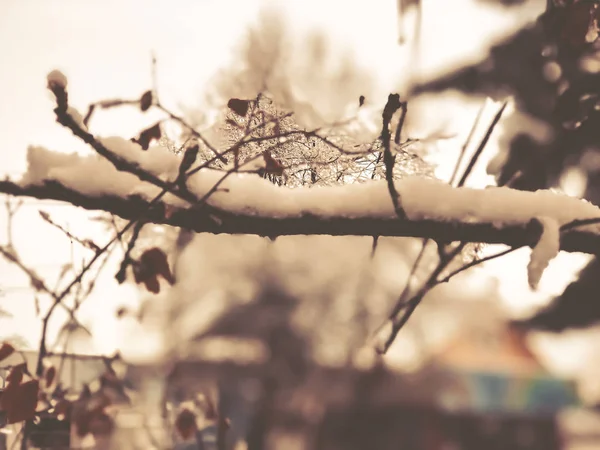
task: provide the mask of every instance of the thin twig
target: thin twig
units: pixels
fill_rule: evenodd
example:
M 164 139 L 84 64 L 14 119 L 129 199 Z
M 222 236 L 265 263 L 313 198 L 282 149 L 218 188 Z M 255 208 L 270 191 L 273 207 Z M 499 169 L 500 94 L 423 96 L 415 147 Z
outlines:
M 225 158 L 222 153 L 217 150 L 199 131 L 185 120 L 185 119 L 171 111 L 165 107 L 157 100 L 155 106 L 169 116 L 171 119 L 176 121 L 185 127 L 190 133 L 204 144 L 221 162 L 225 163 L 229 162 Z
M 120 284 L 125 280 L 126 275 L 126 271 L 132 261 L 131 257 L 131 253 L 139 237 L 141 230 L 145 224 L 144 220 L 139 220 L 134 227 L 131 239 L 130 239 L 126 250 L 119 269 L 115 277 Z
M 444 253 L 444 249 L 441 243 L 438 243 L 438 247 L 440 258 L 437 266 L 429 278 L 421 288 L 408 302 L 406 298 L 410 292 L 410 286 L 419 263 L 425 251 L 429 239 L 423 239 L 421 250 L 413 266 L 406 285 L 389 316 L 389 320 L 392 324 L 392 329 L 388 338 L 385 342 L 382 348 L 376 350 L 381 353 L 385 353 L 394 341 L 399 332 L 409 319 L 428 291 L 439 283 L 437 279 L 454 259 L 454 258 L 460 254 L 467 243 L 462 242 L 447 255 Z M 458 185 L 463 186 L 487 143 L 507 104 L 506 101 L 490 125 L 484 137 L 477 150 L 472 156 L 467 167 L 464 172 Z M 455 166 L 454 172 L 457 173 L 462 162 L 460 157 Z M 384 323 L 377 333 L 381 333 L 386 326 Z M 475 124 L 471 129 L 475 129 Z
M 600 217 L 595 218 L 581 219 L 577 219 L 565 224 L 560 227 L 560 231 L 563 232 L 569 231 L 576 228 L 589 225 L 596 224 L 600 223 Z
M 462 164 L 463 159 L 466 153 L 467 148 L 468 148 L 473 137 L 474 133 L 478 126 L 484 110 L 485 108 L 485 101 L 480 108 L 474 122 L 466 139 L 462 147 L 457 161 L 455 165 L 454 170 L 449 182 L 450 185 L 454 185 L 455 180 L 458 174 L 459 169 Z
M 94 251 L 98 251 L 99 247 L 92 241 L 90 239 L 84 240 L 74 235 L 64 227 L 53 221 L 48 213 L 40 210 L 39 213 L 42 219 L 65 234 L 70 240 L 78 243 L 82 246 L 90 250 Z
M 401 102 L 400 107 L 402 112 L 401 113 L 396 130 L 394 141 L 396 145 L 400 145 L 401 134 L 403 129 L 404 124 L 407 113 L 407 102 Z
M 55 299 L 59 296 L 48 287 L 45 283 L 33 270 L 26 266 L 14 252 L 12 249 L 0 246 L 0 253 L 8 260 L 13 263 L 18 267 L 29 277 L 31 285 L 33 286 L 35 290 L 44 292 Z M 67 312 L 71 312 L 69 308 L 66 305 L 62 304 L 61 305 Z M 89 333 L 92 333 L 80 324 L 79 325 Z
M 460 187 L 464 186 L 465 183 L 483 151 L 496 126 L 500 120 L 505 109 L 508 103 L 505 101 L 495 116 L 479 146 L 472 157 L 459 182 L 457 186 Z
M 386 179 L 388 188 L 395 211 L 398 217 L 405 217 L 405 214 L 400 205 L 400 195 L 397 191 L 394 182 L 393 172 L 395 163 L 395 159 L 391 151 L 391 135 L 389 127 L 393 116 L 397 110 L 401 108 L 402 104 L 400 101 L 398 94 L 390 94 L 382 114 L 382 127 L 381 138 L 384 149 L 384 162 L 386 169 Z
M 404 326 L 410 318 L 426 294 L 438 283 L 437 280 L 438 277 L 452 260 L 463 250 L 460 246 L 452 251 L 446 260 L 440 262 L 428 279 L 415 295 L 407 302 L 401 304 L 398 313 L 390 318 L 392 328 L 388 337 L 381 348 L 377 348 L 377 351 L 382 354 L 385 354 L 396 338 L 398 333 Z
M 68 113 L 67 95 L 64 87 L 57 85 L 52 85 L 51 89 L 55 96 L 57 102 L 57 106 L 54 110 L 56 116 L 57 122 L 69 129 L 72 133 L 94 149 L 99 154 L 112 163 L 117 170 L 128 172 L 137 176 L 140 180 L 148 182 L 168 191 L 172 194 L 189 202 L 194 203 L 196 199 L 191 193 L 178 190 L 168 182 L 164 181 L 159 177 L 145 170 L 138 165 L 115 153 L 103 145 L 94 135 L 83 129 L 79 123 Z
M 503 251 L 499 252 L 495 254 L 484 257 L 485 258 L 476 259 L 464 265 L 458 269 L 452 272 L 442 279 L 437 282 L 440 284 L 445 283 L 455 276 L 464 271 L 470 268 L 491 260 L 504 256 L 513 252 L 523 247 L 521 245 L 516 247 L 512 247 Z

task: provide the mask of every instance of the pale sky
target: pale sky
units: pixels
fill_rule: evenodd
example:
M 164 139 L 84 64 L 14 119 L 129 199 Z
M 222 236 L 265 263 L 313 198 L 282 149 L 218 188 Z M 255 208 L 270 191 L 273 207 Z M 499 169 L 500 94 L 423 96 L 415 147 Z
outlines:
M 0 167 L 3 174 L 18 176 L 26 167 L 25 153 L 28 145 L 41 145 L 60 151 L 88 151 L 83 144 L 54 122 L 51 99 L 46 89 L 46 73 L 58 68 L 68 76 L 70 102 L 82 112 L 92 100 L 120 97 L 136 97 L 151 86 L 151 52 L 157 55 L 159 92 L 162 102 L 176 109 L 178 103 L 200 108 L 207 80 L 231 57 L 230 50 L 256 12 L 257 1 L 189 0 L 168 1 L 62 0 L 3 0 L 0 5 Z M 488 42 L 534 18 L 545 1 L 533 0 L 518 15 L 485 10 L 476 0 L 423 0 L 424 14 L 422 49 L 419 60 L 421 73 L 430 73 L 456 63 L 477 60 Z M 368 39 L 381 38 L 387 31 L 376 21 L 394 8 L 395 0 L 385 0 L 376 5 L 356 2 L 312 0 L 302 2 L 290 1 L 288 12 L 298 27 L 328 27 L 341 45 L 357 46 L 357 57 L 381 74 L 379 80 L 381 90 L 397 82 L 385 68 L 397 71 L 409 67 L 416 72 L 418 68 L 388 55 L 374 55 L 375 44 Z M 108 238 L 99 225 L 88 222 L 92 213 L 51 202 L 26 199 L 14 222 L 14 243 L 21 257 L 42 276 L 52 281 L 71 258 L 68 240 L 41 220 L 36 212 L 41 208 L 80 237 L 92 237 L 101 245 Z M 526 280 L 527 249 L 487 265 L 487 273 L 500 278 L 500 291 L 509 307 L 518 313 L 545 302 L 550 296 L 559 293 L 572 278 L 572 270 L 586 262 L 582 255 L 561 255 L 549 268 L 537 292 L 531 292 Z M 94 341 L 76 350 L 111 353 L 120 343 L 114 311 L 123 304 L 136 305 L 138 291 L 129 284 L 118 286 L 113 277 L 117 260 L 105 270 L 94 296 L 86 301 L 78 317 L 94 330 Z M 439 144 L 435 159 L 440 163 L 439 177 L 448 177 L 460 147 L 481 104 L 456 97 L 435 105 L 436 122 L 413 123 L 413 131 L 425 134 L 443 129 L 454 137 Z M 20 333 L 35 347 L 39 339 L 40 319 L 35 315 L 34 296 L 25 277 L 13 266 L 0 259 L 0 286 L 5 292 L 0 304 L 15 316 L 11 319 L 0 319 L 1 334 Z M 100 135 L 132 135 L 157 118 L 126 109 L 99 113 L 91 123 L 91 130 Z M 492 139 L 483 162 L 478 166 L 470 185 L 477 188 L 491 183 L 485 172 L 486 161 L 492 157 L 497 143 Z M 488 101 L 482 127 L 487 125 L 499 106 Z M 0 213 L 0 243 L 6 243 L 6 215 L 3 209 Z M 55 335 L 65 316 L 56 313 L 51 334 Z M 77 264 L 91 255 L 81 251 L 74 254 Z M 433 111 L 430 104 L 423 104 L 424 112 Z

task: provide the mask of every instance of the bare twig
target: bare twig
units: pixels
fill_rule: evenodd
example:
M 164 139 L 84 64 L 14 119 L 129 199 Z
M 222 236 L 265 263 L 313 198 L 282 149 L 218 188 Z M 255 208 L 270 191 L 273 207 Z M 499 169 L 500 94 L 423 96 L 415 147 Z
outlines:
M 400 145 L 401 135 L 407 113 L 407 102 L 402 102 L 400 103 L 401 113 L 396 130 L 394 141 L 396 145 Z
M 473 260 L 452 272 L 442 279 L 437 282 L 439 283 L 445 283 L 455 276 L 464 271 L 470 268 L 484 263 L 491 260 L 504 256 L 517 250 L 523 247 L 521 246 L 519 247 L 512 247 L 510 248 L 492 255 L 487 256 L 483 258 Z
M 115 277 L 120 284 L 125 280 L 126 275 L 126 271 L 132 261 L 131 257 L 131 253 L 136 243 L 142 228 L 146 222 L 140 220 L 136 222 L 133 231 L 133 233 L 126 250 L 119 269 Z
M 391 151 L 391 142 L 390 123 L 394 114 L 402 106 L 398 94 L 390 94 L 382 115 L 382 127 L 381 138 L 384 149 L 384 162 L 386 169 L 386 179 L 389 191 L 394 208 L 398 217 L 405 217 L 405 214 L 400 205 L 400 196 L 395 187 L 393 173 L 395 159 Z
M 227 159 L 202 135 L 196 128 L 191 125 L 183 118 L 165 107 L 157 100 L 155 106 L 169 116 L 171 119 L 176 121 L 186 128 L 191 134 L 199 140 L 223 163 L 227 163 Z
M 459 156 L 455 165 L 454 170 L 449 182 L 450 185 L 454 185 L 454 183 L 461 165 L 467 149 L 477 128 L 484 111 L 485 107 L 485 101 L 479 110 L 474 122 L 466 139 L 461 149 Z
M 72 118 L 68 111 L 67 95 L 64 87 L 54 84 L 51 89 L 55 96 L 57 102 L 57 106 L 54 110 L 57 120 L 57 122 L 69 129 L 72 133 L 94 149 L 99 154 L 112 163 L 117 170 L 128 172 L 138 176 L 142 181 L 146 181 L 168 191 L 174 195 L 192 203 L 196 200 L 192 193 L 183 191 L 183 193 L 167 182 L 145 170 L 117 154 L 107 148 L 89 132 L 82 128 L 76 120 Z
M 448 266 L 464 249 L 466 241 L 462 242 L 447 255 L 442 242 L 449 242 L 448 238 L 437 241 L 440 258 L 436 268 L 418 292 L 408 301 L 407 297 L 410 292 L 412 280 L 430 239 L 423 239 L 421 250 L 413 266 L 406 285 L 394 307 L 389 317 L 392 327 L 388 338 L 383 345 L 376 350 L 382 353 L 386 353 L 399 332 L 409 319 L 428 291 L 440 282 L 438 278 Z M 507 104 L 505 102 L 490 125 L 480 145 L 471 158 L 458 184 L 459 188 L 464 185 L 487 143 Z M 454 173 L 450 181 L 451 186 L 457 173 L 470 138 L 473 133 L 482 111 L 482 108 L 471 130 L 469 137 L 463 147 L 461 154 L 455 166 Z M 452 275 L 479 263 L 471 262 L 458 271 L 448 276 L 448 281 Z M 387 326 L 384 323 L 377 333 L 381 332 Z
M 42 219 L 65 234 L 70 240 L 78 243 L 82 246 L 93 251 L 98 251 L 99 248 L 92 240 L 88 239 L 84 240 L 74 235 L 62 226 L 53 221 L 48 213 L 40 210 L 39 213 Z
M 478 160 L 491 136 L 503 113 L 507 105 L 507 102 L 504 102 L 488 128 L 486 133 L 479 146 L 473 155 L 459 182 L 457 186 L 460 187 L 464 186 L 465 183 L 471 172 Z

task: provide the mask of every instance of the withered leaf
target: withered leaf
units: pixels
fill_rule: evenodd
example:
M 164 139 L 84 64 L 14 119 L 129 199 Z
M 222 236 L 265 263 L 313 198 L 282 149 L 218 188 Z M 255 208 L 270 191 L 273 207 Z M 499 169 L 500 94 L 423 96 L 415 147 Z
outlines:
M 151 106 L 153 101 L 153 94 L 151 90 L 147 90 L 149 91 L 144 92 L 140 99 L 140 108 L 142 112 L 144 112 L 148 110 Z
M 159 121 L 157 123 L 141 132 L 138 138 L 133 141 L 137 142 L 145 151 L 149 148 L 150 143 L 154 140 L 158 141 L 161 137 L 162 133 Z
M 196 144 L 190 146 L 185 150 L 179 169 L 179 176 L 182 180 L 186 173 L 188 169 L 190 169 L 196 160 L 198 153 L 200 147 Z
M 31 419 L 35 416 L 35 411 L 38 401 L 39 381 L 34 379 L 14 387 L 9 401 L 3 404 L 3 409 L 6 411 L 7 423 L 11 424 Z
M 157 276 L 149 276 L 144 279 L 143 282 L 147 290 L 152 293 L 157 294 L 160 292 L 160 284 Z
M 7 375 L 6 380 L 7 383 L 16 385 L 20 384 L 27 369 L 26 363 L 22 363 L 13 367 L 9 374 Z
M 56 368 L 53 366 L 49 366 L 45 373 L 45 383 L 46 387 L 47 387 L 51 386 L 54 381 L 56 374 Z
M 101 251 L 101 248 L 90 239 L 85 239 L 83 242 L 86 246 L 97 253 Z
M 137 284 L 143 283 L 148 291 L 156 294 L 160 291 L 160 287 L 158 279 L 156 273 L 152 272 L 151 268 L 145 266 L 139 263 L 132 264 L 134 279 Z
M 161 276 L 172 285 L 174 283 L 174 279 L 170 269 L 166 254 L 160 249 L 155 247 L 145 251 L 141 256 L 140 263 L 144 266 L 150 268 L 153 273 Z
M 14 348 L 11 344 L 7 343 L 3 343 L 1 347 L 0 348 L 0 361 L 1 361 L 7 358 L 14 353 L 15 349 Z
M 144 283 L 147 290 L 155 294 L 160 291 L 160 286 L 158 276 L 162 276 L 165 280 L 171 284 L 175 281 L 170 269 L 167 258 L 163 251 L 155 247 L 145 251 L 141 256 L 140 259 L 132 264 L 134 278 L 136 283 Z
M 6 412 L 14 402 L 14 397 L 18 389 L 18 385 L 7 385 L 3 391 L 0 397 L 0 410 Z
M 244 117 L 248 113 L 249 107 L 249 101 L 235 98 L 233 98 L 228 101 L 227 106 L 234 112 L 240 116 Z

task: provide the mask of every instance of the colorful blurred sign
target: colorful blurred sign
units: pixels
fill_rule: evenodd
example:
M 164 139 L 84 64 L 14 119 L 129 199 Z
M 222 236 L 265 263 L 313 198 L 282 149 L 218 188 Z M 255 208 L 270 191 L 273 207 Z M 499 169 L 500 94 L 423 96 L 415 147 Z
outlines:
M 538 376 L 522 377 L 512 374 L 455 371 L 450 371 L 452 382 L 442 389 L 440 397 L 444 406 L 454 409 L 465 409 L 475 412 L 494 413 L 554 414 L 566 407 L 577 405 L 578 401 L 574 383 L 567 381 L 542 375 Z M 452 398 L 452 406 L 446 400 Z

